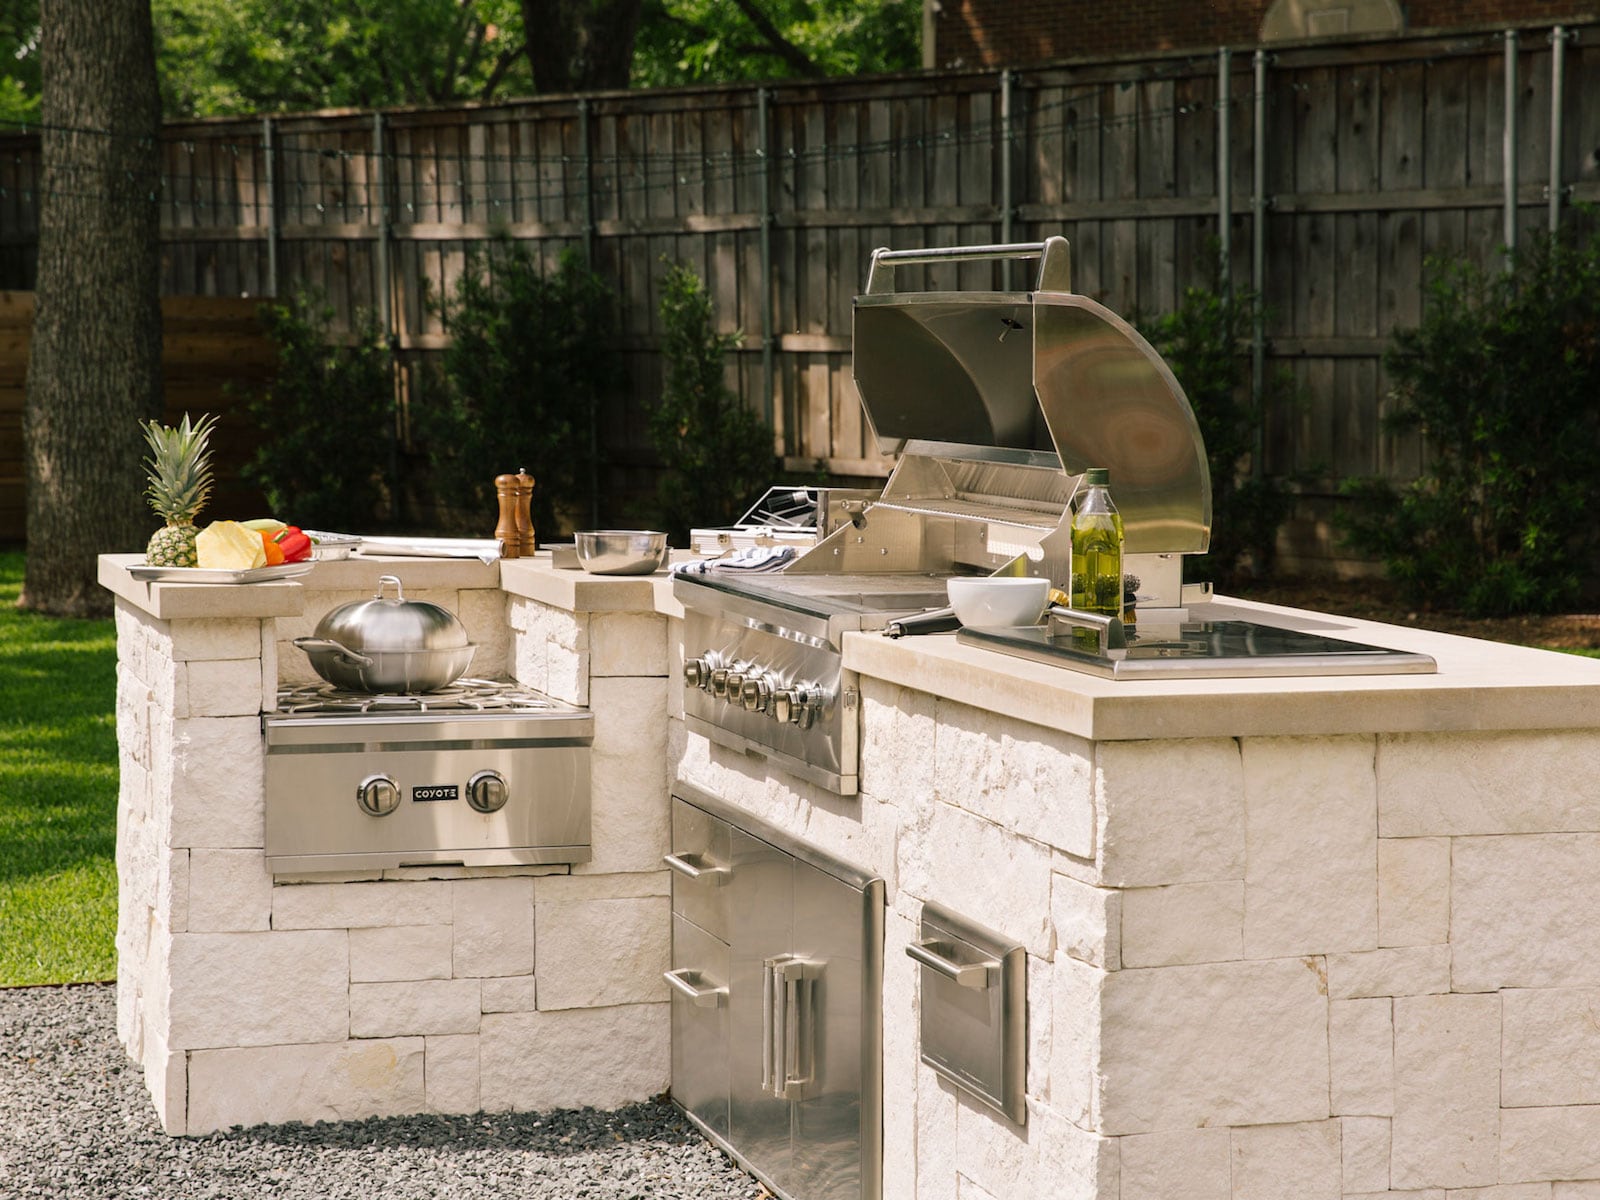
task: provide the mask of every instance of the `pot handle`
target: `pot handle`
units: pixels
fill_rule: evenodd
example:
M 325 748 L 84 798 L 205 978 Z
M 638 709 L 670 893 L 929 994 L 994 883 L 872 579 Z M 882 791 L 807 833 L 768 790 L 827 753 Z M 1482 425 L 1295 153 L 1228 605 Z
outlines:
M 382 599 L 385 585 L 393 583 L 395 590 L 395 600 L 403 603 L 405 599 L 401 580 L 396 575 L 381 575 L 378 580 L 378 589 L 374 595 L 374 599 Z
M 369 667 L 373 665 L 374 660 L 351 649 L 336 641 L 312 637 L 302 637 L 294 639 L 293 644 L 298 648 L 308 653 L 315 651 L 324 651 L 336 654 L 340 661 L 352 666 L 361 667 Z

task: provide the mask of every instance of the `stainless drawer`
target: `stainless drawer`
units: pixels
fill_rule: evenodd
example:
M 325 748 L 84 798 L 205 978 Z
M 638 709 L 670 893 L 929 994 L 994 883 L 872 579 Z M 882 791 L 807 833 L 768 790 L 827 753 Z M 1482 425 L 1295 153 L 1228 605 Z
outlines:
M 728 1135 L 730 1086 L 728 1051 L 730 954 L 728 944 L 710 936 L 680 915 L 673 915 L 671 969 L 665 977 L 671 988 L 671 1087 L 674 1100 L 713 1132 L 724 1137 Z
M 715 938 L 725 943 L 730 940 L 729 898 L 732 861 L 731 825 L 677 798 L 672 805 L 672 850 L 665 861 L 674 872 L 672 892 L 672 912 L 690 921 Z

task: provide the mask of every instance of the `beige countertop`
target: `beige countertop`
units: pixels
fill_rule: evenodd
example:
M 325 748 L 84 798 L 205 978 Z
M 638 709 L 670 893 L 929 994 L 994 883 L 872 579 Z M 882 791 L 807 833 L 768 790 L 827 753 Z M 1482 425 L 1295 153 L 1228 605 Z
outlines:
M 876 632 L 845 635 L 844 666 L 860 674 L 1088 738 L 1107 740 L 1187 737 L 1578 728 L 1600 728 L 1600 660 L 1221 597 L 1212 607 L 1212 616 L 1232 616 L 1430 655 L 1439 663 L 1437 674 L 1116 681 L 959 644 L 952 633 L 891 640 Z M 317 563 L 309 574 L 290 580 L 236 586 L 134 581 L 126 568 L 143 562 L 140 555 L 103 555 L 98 570 L 102 585 L 157 618 L 260 618 L 301 615 L 306 591 L 375 589 L 379 575 L 393 573 L 414 589 L 491 587 L 574 612 L 646 612 L 682 617 L 666 570 L 647 576 L 598 576 L 552 566 L 547 552 L 534 557 L 487 564 L 475 560 L 371 557 Z

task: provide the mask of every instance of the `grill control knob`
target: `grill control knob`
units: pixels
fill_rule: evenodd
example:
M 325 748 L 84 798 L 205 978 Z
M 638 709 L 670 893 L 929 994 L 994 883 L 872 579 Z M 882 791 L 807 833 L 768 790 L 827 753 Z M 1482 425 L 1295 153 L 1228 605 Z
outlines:
M 767 710 L 770 716 L 781 723 L 789 723 L 792 719 L 794 700 L 794 690 L 785 688 L 774 691 L 770 699 Z
M 503 808 L 509 798 L 509 788 L 507 782 L 498 772 L 491 770 L 482 770 L 471 776 L 467 785 L 467 799 L 470 806 L 478 812 L 488 814 Z
M 723 696 L 727 701 L 735 705 L 739 704 L 742 691 L 746 676 L 742 670 L 731 670 L 727 673 Z
M 729 671 L 724 668 L 715 668 L 710 671 L 708 689 L 713 696 L 722 697 L 726 695 Z
M 363 779 L 357 787 L 357 800 L 362 810 L 375 817 L 388 816 L 400 805 L 401 795 L 398 785 L 391 777 L 383 774 L 376 774 Z
M 762 712 L 766 710 L 773 694 L 771 682 L 766 676 L 754 676 L 745 680 L 741 689 L 740 700 L 746 710 L 752 712 Z
M 702 687 L 709 681 L 710 671 L 709 663 L 703 658 L 692 658 L 685 661 L 684 668 L 684 679 L 687 686 L 698 688 Z

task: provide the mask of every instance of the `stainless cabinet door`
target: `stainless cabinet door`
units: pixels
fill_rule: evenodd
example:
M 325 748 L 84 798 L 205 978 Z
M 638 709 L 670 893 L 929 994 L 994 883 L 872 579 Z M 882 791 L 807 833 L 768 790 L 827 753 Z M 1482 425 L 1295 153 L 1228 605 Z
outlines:
M 728 993 L 730 958 L 728 945 L 714 938 L 680 915 L 673 915 L 671 970 L 667 981 L 671 987 L 671 1084 L 674 1100 L 718 1135 L 727 1137 L 729 1130 L 729 1014 Z
M 866 893 L 808 864 L 794 863 L 794 956 L 815 965 L 811 1014 L 809 1080 L 798 1092 L 794 1117 L 794 1160 L 788 1191 L 807 1200 L 875 1200 L 881 1189 L 881 962 L 883 894 L 881 881 L 873 881 Z
M 729 940 L 728 906 L 731 859 L 731 825 L 679 799 L 674 799 L 672 805 L 672 850 L 666 864 L 673 869 L 672 909 L 724 943 Z
M 769 960 L 786 955 L 792 942 L 793 857 L 736 828 L 731 828 L 732 875 L 727 886 L 731 959 L 729 993 L 730 1079 L 730 1140 L 757 1174 L 791 1195 L 801 1195 L 790 1184 L 791 1140 L 791 1102 L 775 1094 L 770 1085 L 772 1016 L 770 990 L 765 985 Z

